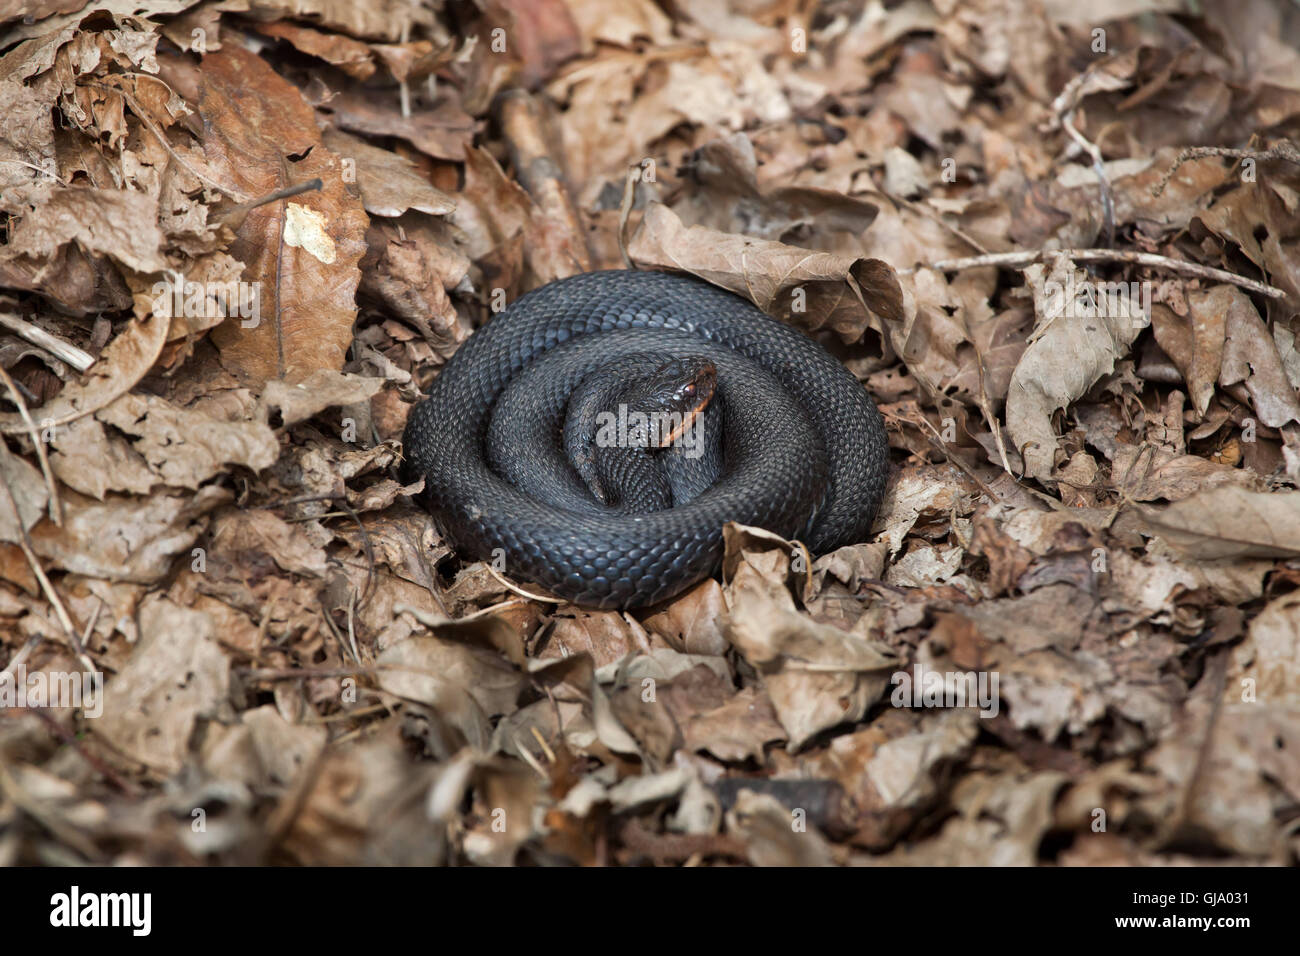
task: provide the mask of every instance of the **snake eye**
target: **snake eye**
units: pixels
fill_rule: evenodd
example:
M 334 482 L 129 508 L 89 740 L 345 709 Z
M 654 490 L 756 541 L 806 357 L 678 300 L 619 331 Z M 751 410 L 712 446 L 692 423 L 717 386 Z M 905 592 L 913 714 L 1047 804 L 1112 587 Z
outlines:
M 694 383 L 688 383 L 684 388 L 684 394 L 688 396 L 694 396 L 696 389 Z

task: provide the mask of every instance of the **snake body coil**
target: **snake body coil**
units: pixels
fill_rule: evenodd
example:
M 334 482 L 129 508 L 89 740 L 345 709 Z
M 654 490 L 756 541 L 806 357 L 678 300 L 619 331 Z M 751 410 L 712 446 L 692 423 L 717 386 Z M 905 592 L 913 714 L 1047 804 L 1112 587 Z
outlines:
M 529 292 L 469 338 L 433 382 L 427 399 L 411 411 L 404 439 L 407 461 L 414 472 L 426 476 L 426 499 L 454 546 L 481 559 L 503 554 L 507 573 L 531 580 L 575 603 L 604 608 L 641 606 L 667 598 L 716 571 L 722 554 L 722 525 L 731 520 L 801 539 L 817 554 L 866 539 L 887 476 L 887 443 L 879 414 L 863 386 L 814 340 L 767 316 L 748 301 L 699 280 L 653 272 L 610 271 L 576 275 Z M 643 362 L 647 355 L 701 356 L 716 365 L 724 460 L 718 480 L 685 504 L 646 514 L 619 513 L 576 498 L 584 487 L 560 448 L 566 397 L 583 377 L 625 356 Z M 542 410 L 523 413 L 501 400 L 512 384 Z

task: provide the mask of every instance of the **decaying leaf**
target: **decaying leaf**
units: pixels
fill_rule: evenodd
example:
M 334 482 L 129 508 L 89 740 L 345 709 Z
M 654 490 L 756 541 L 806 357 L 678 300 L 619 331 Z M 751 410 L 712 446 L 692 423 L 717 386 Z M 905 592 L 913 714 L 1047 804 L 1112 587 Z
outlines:
M 244 279 L 260 289 L 257 322 L 227 321 L 212 332 L 226 367 L 243 380 L 258 384 L 280 377 L 294 383 L 321 369 L 340 370 L 356 316 L 355 298 L 367 219 L 359 202 L 346 193 L 340 158 L 323 145 L 311 112 L 300 93 L 252 54 L 236 46 L 206 56 L 202 69 L 203 85 L 198 110 L 205 126 L 204 151 L 211 170 L 243 201 L 317 177 L 325 184 L 320 192 L 251 209 L 238 230 L 231 253 L 246 264 Z

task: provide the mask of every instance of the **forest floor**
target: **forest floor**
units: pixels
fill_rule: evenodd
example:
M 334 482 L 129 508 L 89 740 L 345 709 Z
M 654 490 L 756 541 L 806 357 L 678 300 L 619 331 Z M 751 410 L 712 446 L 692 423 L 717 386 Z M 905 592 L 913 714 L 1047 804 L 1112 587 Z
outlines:
M 0 17 L 0 788 L 0 863 L 1296 864 L 1300 851 L 1300 130 L 1300 5 L 1266 0 L 919 0 L 813 3 L 789 0 L 509 0 L 421 4 L 390 0 L 33 0 Z M 819 557 L 759 530 L 729 526 L 723 573 L 665 605 L 634 613 L 594 612 L 552 601 L 444 544 L 401 467 L 405 416 L 444 361 L 503 304 L 556 277 L 626 265 L 690 273 L 730 289 L 822 340 L 869 387 L 886 419 L 893 472 L 872 540 Z

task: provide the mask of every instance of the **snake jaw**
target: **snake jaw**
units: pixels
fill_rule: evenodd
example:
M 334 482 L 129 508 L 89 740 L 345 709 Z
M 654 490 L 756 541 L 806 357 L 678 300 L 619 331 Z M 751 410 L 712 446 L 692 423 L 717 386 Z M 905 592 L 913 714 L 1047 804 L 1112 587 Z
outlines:
M 669 432 L 667 436 L 663 438 L 658 447 L 662 449 L 670 446 L 682 436 L 694 423 L 710 403 L 712 398 L 712 392 L 703 398 L 697 405 L 684 414 L 682 422 L 678 427 Z
M 683 389 L 684 396 L 693 393 L 698 396 L 696 403 L 683 414 L 681 423 L 662 438 L 658 446 L 662 449 L 670 446 L 684 434 L 709 405 L 716 391 L 717 377 L 716 366 L 709 362 L 703 363 L 695 377 Z

